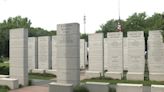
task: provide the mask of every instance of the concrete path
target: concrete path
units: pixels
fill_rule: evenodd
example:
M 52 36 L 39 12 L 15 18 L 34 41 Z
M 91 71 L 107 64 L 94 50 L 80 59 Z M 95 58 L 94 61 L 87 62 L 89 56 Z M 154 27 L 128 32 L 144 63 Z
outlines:
M 36 79 L 32 80 L 33 81 L 32 84 L 33 85 L 35 86 L 30 86 L 17 89 L 9 91 L 10 92 L 48 92 L 48 83 L 53 82 L 57 81 L 56 80 L 56 78 L 55 78 L 51 80 L 40 80 Z M 85 79 L 85 73 L 83 70 L 81 73 L 81 77 L 80 78 L 81 80 Z
M 9 91 L 10 92 L 48 92 L 48 86 L 28 86 L 30 87 L 26 87 L 22 88 Z

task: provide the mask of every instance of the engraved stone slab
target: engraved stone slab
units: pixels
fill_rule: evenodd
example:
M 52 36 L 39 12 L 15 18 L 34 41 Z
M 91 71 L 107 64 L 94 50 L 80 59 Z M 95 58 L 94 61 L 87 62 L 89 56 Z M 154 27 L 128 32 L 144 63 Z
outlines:
M 81 69 L 85 69 L 85 65 L 88 63 L 86 63 L 87 61 L 87 44 L 84 39 L 80 39 L 80 67 Z
M 104 60 L 103 53 L 104 53 L 103 50 L 103 43 L 104 45 L 103 41 L 104 43 L 103 34 L 101 33 L 98 33 L 94 34 L 90 34 L 89 37 L 89 71 L 97 71 L 102 72 L 103 70 L 103 58 Z
M 148 44 L 148 62 L 149 72 L 149 76 L 150 80 L 163 81 L 164 79 L 164 68 L 163 70 L 164 62 L 164 56 L 163 58 L 164 54 L 164 48 L 163 44 L 162 37 L 160 30 L 155 30 L 157 31 L 149 31 Z
M 130 31 L 132 32 L 128 32 L 128 70 L 127 79 L 132 80 L 142 80 L 144 79 L 143 74 L 144 76 L 145 59 L 144 54 L 145 48 L 145 44 L 144 35 L 143 31 L 134 31 L 136 32 Z M 140 76 L 138 75 L 141 74 Z
M 56 70 L 57 66 L 56 65 L 57 60 L 56 59 L 56 52 L 57 54 L 56 47 L 56 36 L 52 36 L 52 69 L 55 70 Z
M 104 38 L 104 69 L 107 70 L 108 68 L 108 47 L 107 38 Z
M 77 23 L 70 23 L 66 24 L 58 24 L 57 27 L 56 45 L 57 49 L 56 57 L 57 63 L 56 61 L 57 67 L 57 82 L 60 83 L 73 84 L 73 86 L 79 84 L 80 80 L 80 39 L 79 24 Z
M 10 32 L 10 41 L 9 39 L 10 43 L 10 77 L 13 78 L 18 79 L 19 83 L 19 84 L 24 85 L 28 85 L 28 30 L 23 28 L 18 28 L 16 29 L 11 29 Z
M 29 37 L 28 40 L 28 69 L 30 70 L 39 68 L 38 67 L 38 41 L 37 37 Z
M 118 78 L 122 78 L 121 77 L 120 72 L 122 75 L 123 69 L 123 36 L 122 32 L 111 32 L 107 34 L 108 40 L 108 63 L 109 61 L 108 65 L 109 63 L 108 68 L 108 72 L 106 73 L 117 74 L 119 74 L 116 76 L 120 75 L 120 77 L 116 77 Z M 113 77 L 113 78 L 115 77 L 111 75 L 111 76 L 108 77 Z M 106 74 L 109 75 L 111 74 Z
M 52 47 L 51 42 L 51 37 L 47 36 L 41 36 L 43 37 L 38 37 L 38 68 L 41 69 L 45 69 L 43 70 L 50 69 L 52 68 L 51 53 L 52 50 L 51 45 Z

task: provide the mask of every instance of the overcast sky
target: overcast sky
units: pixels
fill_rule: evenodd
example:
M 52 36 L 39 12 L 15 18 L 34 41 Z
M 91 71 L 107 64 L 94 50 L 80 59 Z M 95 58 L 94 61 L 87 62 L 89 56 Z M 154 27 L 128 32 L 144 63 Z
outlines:
M 84 13 L 86 16 L 86 29 L 87 33 L 92 33 L 99 29 L 100 29 L 100 25 L 106 23 L 107 20 L 113 19 L 117 19 L 118 17 L 118 0 L 0 0 L 0 22 L 1 22 L 9 17 L 14 17 L 18 15 L 19 15 L 23 17 L 28 17 L 32 22 L 32 26 L 35 27 L 39 27 L 50 30 L 56 30 L 56 25 L 61 23 L 65 23 L 76 22 L 80 23 L 81 28 L 80 31 L 83 32 L 83 19 Z M 155 12 L 160 13 L 164 12 L 164 0 L 120 0 L 121 4 L 120 6 L 121 8 L 121 18 L 124 19 L 131 15 L 135 12 L 146 12 L 148 16 L 150 16 Z

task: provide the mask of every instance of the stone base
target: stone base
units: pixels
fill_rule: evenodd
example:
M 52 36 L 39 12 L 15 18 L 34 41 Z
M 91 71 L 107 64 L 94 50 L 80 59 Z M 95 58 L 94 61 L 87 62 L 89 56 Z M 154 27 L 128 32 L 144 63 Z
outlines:
M 164 85 L 151 85 L 151 92 L 164 92 Z
M 9 75 L 0 75 L 0 78 L 9 78 Z
M 142 73 L 138 73 L 132 72 L 134 73 L 127 73 L 127 80 L 144 80 L 144 74 Z
M 105 77 L 109 77 L 115 79 L 121 79 L 122 77 L 122 73 L 120 72 L 106 72 L 105 75 Z
M 17 79 L 7 78 L 0 78 L 0 85 L 6 85 L 11 89 L 17 89 L 19 87 L 18 80 Z
M 160 73 L 150 73 L 149 76 L 149 80 L 160 81 L 164 81 L 164 74 Z
M 34 69 L 33 68 L 32 73 L 45 73 L 45 70 L 43 69 Z
M 86 70 L 85 75 L 87 79 L 92 78 L 100 77 L 101 73 L 102 72 L 96 71 L 87 71 Z
M 45 70 L 46 73 L 56 75 L 56 70 Z
M 143 92 L 143 85 L 141 84 L 130 84 L 118 83 L 117 85 L 116 92 Z
M 109 92 L 109 83 L 93 82 L 86 82 L 86 87 L 88 88 L 89 92 Z
M 52 82 L 52 83 L 49 84 L 49 92 L 73 92 L 73 85 L 71 84 L 65 84 Z

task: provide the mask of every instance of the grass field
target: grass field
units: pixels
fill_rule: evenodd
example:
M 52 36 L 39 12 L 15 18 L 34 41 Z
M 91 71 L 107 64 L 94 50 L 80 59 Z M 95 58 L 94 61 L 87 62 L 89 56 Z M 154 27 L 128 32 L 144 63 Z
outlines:
M 9 63 L 0 63 L 0 67 L 4 66 L 9 67 Z
M 8 92 L 9 90 L 10 89 L 6 86 L 1 86 L 0 84 L 0 92 Z
M 56 78 L 56 75 L 49 74 L 45 73 L 44 74 L 36 73 L 29 73 L 29 79 L 35 79 L 48 80 L 55 78 Z
M 8 90 L 4 88 L 1 89 L 0 87 L 0 92 L 8 92 Z

